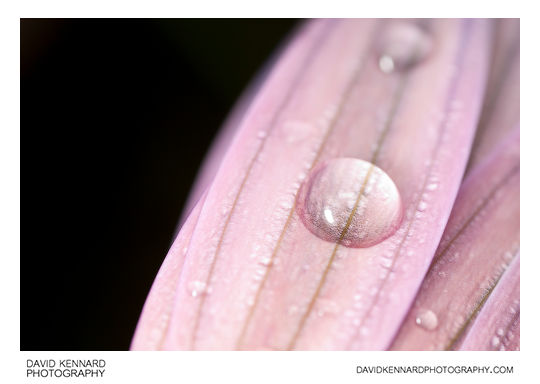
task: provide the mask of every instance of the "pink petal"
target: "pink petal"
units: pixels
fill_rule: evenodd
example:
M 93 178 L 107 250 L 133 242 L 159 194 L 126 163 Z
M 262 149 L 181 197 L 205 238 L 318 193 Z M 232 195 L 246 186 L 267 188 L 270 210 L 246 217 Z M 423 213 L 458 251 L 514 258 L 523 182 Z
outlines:
M 520 36 L 519 19 L 499 19 L 497 22 L 496 35 L 491 68 L 484 104 L 468 166 L 468 170 L 472 169 L 488 156 L 499 144 L 502 139 L 519 125 L 520 117 L 520 49 L 519 42 Z
M 491 291 L 510 262 L 519 250 L 519 128 L 504 141 L 498 150 L 480 166 L 473 169 L 464 182 L 457 199 L 451 216 L 431 267 L 420 289 L 416 299 L 392 345 L 392 349 L 407 350 L 452 349 L 465 332 L 467 327 L 481 308 L 483 301 Z M 422 326 L 422 318 L 427 313 L 435 314 L 437 326 Z
M 406 21 L 342 20 L 312 22 L 289 46 L 250 105 L 209 189 L 198 219 L 178 282 L 169 327 L 160 329 L 163 349 L 385 349 L 401 323 L 429 265 L 449 215 L 466 163 L 481 105 L 489 52 L 490 28 L 485 20 L 434 20 L 426 28 L 432 40 L 432 50 L 424 60 L 408 70 L 385 74 L 379 68 L 379 38 Z M 401 194 L 405 216 L 397 232 L 381 243 L 369 248 L 348 248 L 316 238 L 299 220 L 294 205 L 301 182 L 316 164 L 337 157 L 354 157 L 372 161 L 393 179 Z M 197 282 L 204 288 L 193 293 Z
M 464 350 L 519 350 L 520 340 L 520 260 L 518 254 L 514 259 L 487 300 L 478 316 L 474 322 L 460 346 L 459 349 Z
M 187 250 L 189 249 L 192 235 L 197 223 L 205 198 L 204 193 L 201 198 L 188 217 L 177 236 L 168 253 L 160 269 L 152 286 L 151 291 L 145 303 L 140 320 L 137 327 L 131 348 L 141 350 L 154 350 L 160 348 L 169 325 L 171 312 L 174 306 L 176 287 L 181 274 Z

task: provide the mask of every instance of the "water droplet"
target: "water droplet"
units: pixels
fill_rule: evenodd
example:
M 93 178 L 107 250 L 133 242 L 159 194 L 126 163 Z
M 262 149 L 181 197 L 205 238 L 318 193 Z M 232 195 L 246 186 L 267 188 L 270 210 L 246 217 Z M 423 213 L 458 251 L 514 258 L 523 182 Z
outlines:
M 283 130 L 288 144 L 297 144 L 308 138 L 312 136 L 315 128 L 312 124 L 302 121 L 288 121 L 283 124 Z
M 268 266 L 272 263 L 272 261 L 271 257 L 266 257 L 262 258 L 259 262 L 261 265 Z
M 382 260 L 381 265 L 385 268 L 390 268 L 392 266 L 393 260 L 388 258 Z
M 495 348 L 499 346 L 500 344 L 500 338 L 498 336 L 494 336 L 491 341 L 491 344 L 493 348 Z
M 504 259 L 507 261 L 511 261 L 513 259 L 513 255 L 512 252 L 508 251 L 504 253 Z
M 342 244 L 349 247 L 362 248 L 374 245 L 384 240 L 396 231 L 401 221 L 403 213 L 401 198 L 398 189 L 390 177 L 382 170 L 369 162 L 352 158 L 337 158 L 321 164 L 312 171 L 301 187 L 296 209 L 304 225 L 314 234 L 324 240 Z M 369 183 L 370 189 L 365 188 Z
M 381 71 L 385 73 L 391 73 L 395 71 L 404 71 L 413 67 L 426 58 L 430 51 L 432 44 L 431 39 L 428 34 L 417 26 L 411 23 L 400 21 L 393 23 L 383 31 L 380 38 L 378 50 L 379 54 L 378 64 Z
M 421 311 L 420 311 L 415 320 L 416 324 L 425 329 L 430 331 L 435 330 L 438 324 L 438 319 L 435 313 L 430 310 L 423 310 Z
M 427 207 L 427 203 L 424 201 L 420 201 L 417 208 L 419 210 L 417 211 L 423 212 L 425 211 Z
M 435 182 L 428 184 L 426 187 L 427 190 L 429 191 L 433 191 L 437 189 L 438 185 L 436 182 Z
M 321 299 L 318 301 L 317 308 L 317 314 L 320 318 L 321 317 L 325 315 L 330 314 L 330 315 L 338 313 L 340 309 L 337 303 L 333 301 L 326 299 Z
M 206 287 L 206 283 L 198 280 L 188 283 L 187 288 L 193 298 L 201 295 L 207 292 Z
M 288 311 L 287 311 L 289 315 L 292 315 L 297 313 L 298 311 L 298 307 L 295 305 L 291 305 L 290 307 L 289 305 Z
M 394 68 L 394 61 L 392 57 L 387 54 L 383 54 L 379 59 L 379 67 L 381 71 L 385 73 L 389 73 L 393 72 Z

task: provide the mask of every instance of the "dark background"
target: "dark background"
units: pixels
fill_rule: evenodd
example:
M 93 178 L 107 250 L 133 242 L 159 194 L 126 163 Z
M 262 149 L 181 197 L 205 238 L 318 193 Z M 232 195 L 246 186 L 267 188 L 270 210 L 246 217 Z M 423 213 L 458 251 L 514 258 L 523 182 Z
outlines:
M 123 350 L 128 348 L 147 293 L 171 242 L 176 223 L 202 160 L 216 132 L 242 91 L 297 22 L 293 20 L 75 20 L 52 20 L 22 19 L 21 24 L 21 130 L 24 144 L 22 152 L 24 201 L 21 252 L 21 350 Z

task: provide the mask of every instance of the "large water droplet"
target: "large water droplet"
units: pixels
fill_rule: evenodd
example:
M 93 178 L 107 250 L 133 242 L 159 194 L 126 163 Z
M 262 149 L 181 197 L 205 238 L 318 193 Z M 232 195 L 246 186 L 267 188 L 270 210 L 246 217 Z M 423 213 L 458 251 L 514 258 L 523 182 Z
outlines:
M 438 319 L 435 313 L 430 310 L 423 310 L 418 313 L 418 314 L 415 320 L 416 324 L 425 329 L 431 331 L 435 329 L 437 327 L 438 323 Z
M 383 73 L 391 73 L 395 71 L 403 71 L 411 68 L 423 60 L 429 54 L 432 44 L 431 39 L 428 34 L 416 25 L 408 22 L 394 22 L 382 32 L 378 46 L 379 68 Z
M 362 248 L 374 245 L 382 241 L 394 233 L 400 224 L 402 217 L 402 205 L 399 191 L 390 177 L 383 171 L 372 163 L 353 158 L 337 158 L 321 164 L 312 171 L 301 187 L 298 198 L 297 211 L 303 223 L 313 234 L 327 241 L 336 242 L 349 247 Z

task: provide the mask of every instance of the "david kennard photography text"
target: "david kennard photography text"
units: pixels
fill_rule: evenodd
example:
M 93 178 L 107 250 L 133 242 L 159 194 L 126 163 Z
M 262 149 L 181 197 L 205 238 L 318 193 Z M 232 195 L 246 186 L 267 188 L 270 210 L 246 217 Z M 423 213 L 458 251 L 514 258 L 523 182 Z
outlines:
M 38 360 L 28 359 L 26 364 L 27 372 L 27 377 L 104 377 L 106 362 L 102 359 L 85 360 L 73 359 L 56 359 Z

